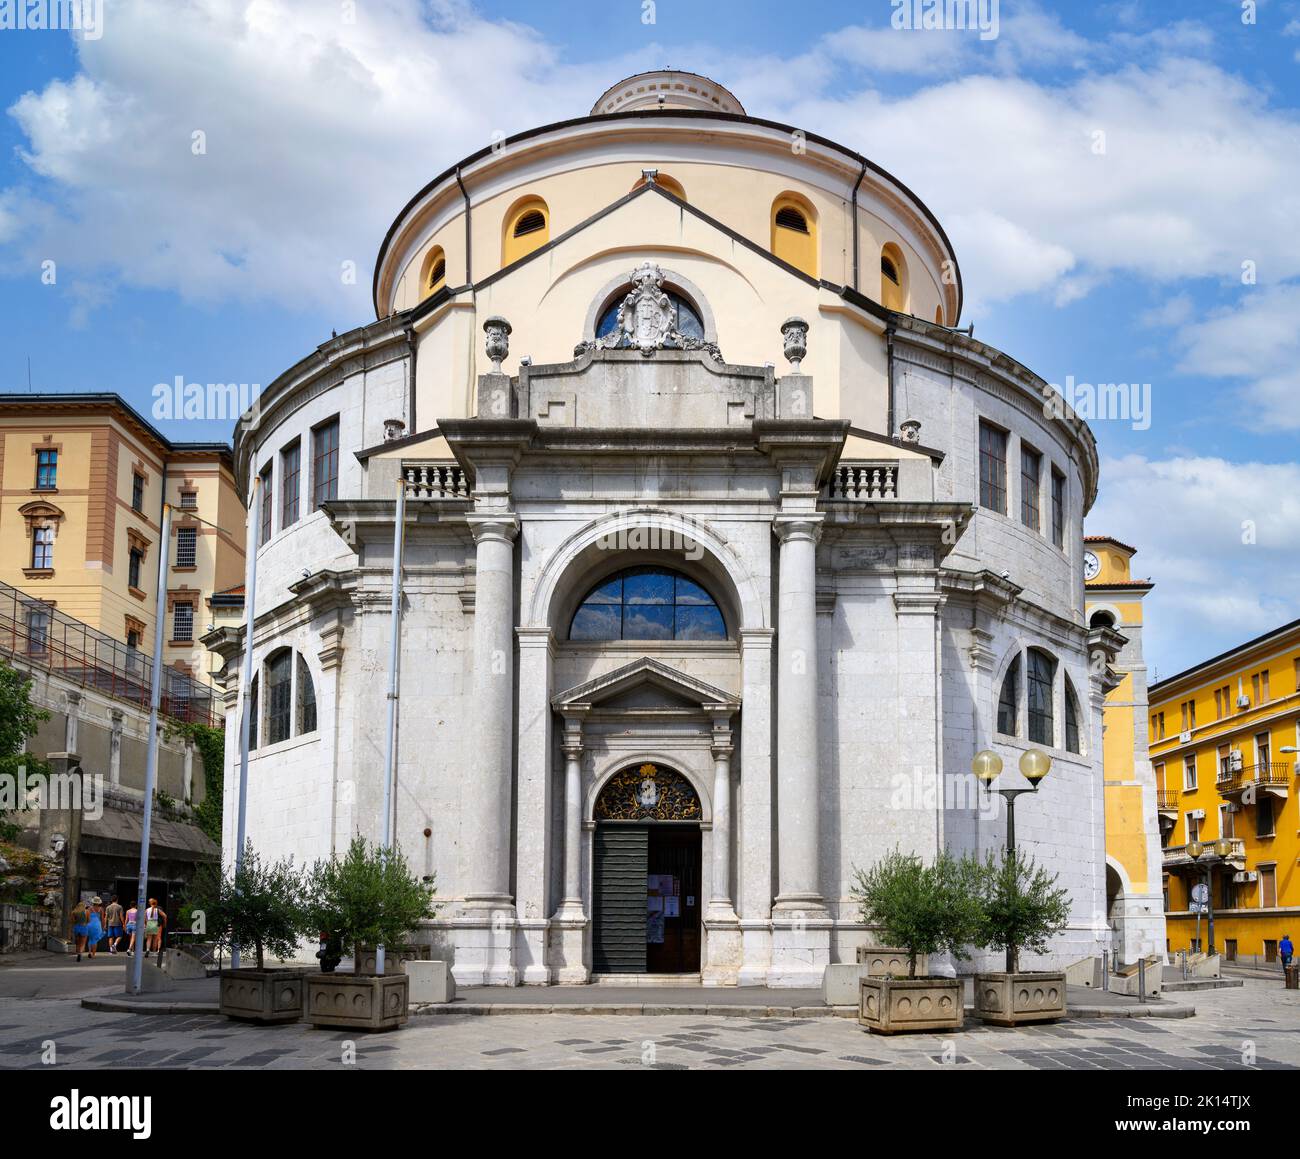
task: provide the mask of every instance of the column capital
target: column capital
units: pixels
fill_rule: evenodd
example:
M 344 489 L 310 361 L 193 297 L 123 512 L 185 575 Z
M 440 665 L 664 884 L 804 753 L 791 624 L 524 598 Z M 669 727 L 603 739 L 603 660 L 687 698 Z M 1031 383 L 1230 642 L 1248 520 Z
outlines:
M 793 541 L 805 540 L 816 544 L 820 538 L 824 516 L 820 513 L 809 512 L 796 515 L 777 515 L 772 524 L 773 532 L 782 544 Z
M 520 525 L 518 517 L 511 511 L 491 514 L 472 514 L 465 517 L 477 544 L 493 540 L 512 544 L 518 533 Z

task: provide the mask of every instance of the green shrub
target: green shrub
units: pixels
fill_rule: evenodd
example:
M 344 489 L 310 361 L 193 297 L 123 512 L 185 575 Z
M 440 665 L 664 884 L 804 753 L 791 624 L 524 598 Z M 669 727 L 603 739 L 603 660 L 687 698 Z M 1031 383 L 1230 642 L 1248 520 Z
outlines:
M 269 864 L 262 861 L 250 842 L 247 846 L 242 866 L 234 873 L 221 879 L 216 899 L 208 915 L 208 930 L 219 945 L 245 950 L 252 948 L 255 953 L 257 969 L 263 969 L 266 951 L 279 959 L 289 958 L 297 951 L 300 939 L 305 931 L 304 880 L 302 872 L 295 868 L 290 857 Z
M 1012 971 L 1019 971 L 1019 952 L 1026 948 L 1037 953 L 1046 952 L 1048 940 L 1066 927 L 1069 919 L 1069 892 L 1057 886 L 1058 876 L 1036 865 L 1032 857 L 1005 851 L 999 854 L 991 852 L 980 870 L 980 915 L 976 943 L 981 946 L 1012 951 Z
M 909 960 L 909 977 L 915 977 L 917 957 L 945 951 L 958 959 L 970 957 L 964 946 L 978 941 L 980 916 L 980 863 L 968 855 L 958 858 L 942 850 L 931 865 L 925 865 L 919 857 L 895 850 L 867 871 L 855 869 L 852 896 L 857 900 L 863 922 L 879 927 L 886 944 L 907 949 Z

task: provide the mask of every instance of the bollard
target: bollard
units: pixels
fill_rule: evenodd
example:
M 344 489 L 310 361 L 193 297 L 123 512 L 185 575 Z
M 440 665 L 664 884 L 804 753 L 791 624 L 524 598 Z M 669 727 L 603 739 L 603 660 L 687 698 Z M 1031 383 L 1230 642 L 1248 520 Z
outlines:
M 1102 987 L 1103 991 L 1108 992 L 1110 988 L 1109 981 L 1109 951 L 1102 951 Z
M 1139 957 L 1138 964 L 1138 995 L 1140 999 L 1145 999 L 1146 995 L 1146 964 L 1145 957 Z
M 1187 950 L 1180 951 L 1181 957 L 1181 971 L 1183 980 L 1187 979 L 1188 975 L 1187 954 Z

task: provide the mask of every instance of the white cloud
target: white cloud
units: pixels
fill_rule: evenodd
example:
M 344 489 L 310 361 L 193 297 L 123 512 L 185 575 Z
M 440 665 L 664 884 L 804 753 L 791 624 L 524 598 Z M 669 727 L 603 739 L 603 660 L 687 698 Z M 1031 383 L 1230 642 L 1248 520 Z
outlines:
M 1088 533 L 1111 535 L 1139 549 L 1133 565 L 1135 578 L 1150 578 L 1158 587 L 1146 605 L 1146 657 L 1159 660 L 1165 676 L 1300 615 L 1300 562 L 1295 549 L 1300 540 L 1300 463 L 1229 462 L 1220 458 L 1187 456 L 1158 460 L 1132 455 L 1102 461 L 1102 495 L 1087 521 Z

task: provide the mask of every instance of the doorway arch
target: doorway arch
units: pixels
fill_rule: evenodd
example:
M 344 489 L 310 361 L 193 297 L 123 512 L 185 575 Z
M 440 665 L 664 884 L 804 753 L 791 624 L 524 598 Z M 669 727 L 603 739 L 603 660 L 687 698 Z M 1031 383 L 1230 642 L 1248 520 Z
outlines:
M 690 779 L 674 768 L 655 760 L 626 765 L 606 780 L 596 798 L 592 812 L 595 825 L 593 856 L 593 972 L 597 974 L 694 974 L 700 972 L 702 911 L 701 799 Z

